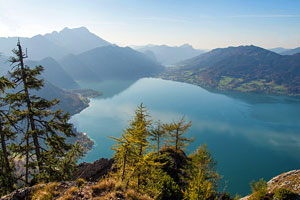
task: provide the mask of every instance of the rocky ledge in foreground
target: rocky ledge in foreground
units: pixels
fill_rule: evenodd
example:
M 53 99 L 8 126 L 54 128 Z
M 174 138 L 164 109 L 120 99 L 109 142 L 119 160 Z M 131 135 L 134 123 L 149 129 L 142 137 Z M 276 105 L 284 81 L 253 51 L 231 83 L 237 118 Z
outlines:
M 89 186 L 94 185 L 98 181 L 112 169 L 113 159 L 108 159 L 102 158 L 91 163 L 80 163 L 77 167 L 77 169 L 73 176 L 72 181 L 68 182 L 51 183 L 45 184 L 40 184 L 30 187 L 23 188 L 15 191 L 10 194 L 3 197 L 2 196 L 0 200 L 17 200 L 36 199 L 40 199 L 32 197 L 35 195 L 43 195 L 38 191 L 41 191 L 41 193 L 45 193 L 49 192 L 49 195 L 55 197 L 55 199 L 64 196 L 67 191 L 71 188 L 79 185 L 83 183 L 78 183 L 77 179 L 83 179 L 89 182 L 84 183 L 85 187 L 80 188 L 78 191 L 78 199 L 89 199 L 90 194 L 86 194 L 86 191 Z M 50 192 L 54 192 L 53 194 Z M 48 198 L 51 199 L 53 198 Z
M 275 199 L 273 196 L 276 190 L 280 189 L 281 188 L 287 189 L 297 194 L 294 199 L 300 200 L 300 170 L 293 170 L 279 175 L 273 178 L 269 181 L 267 183 L 267 196 L 271 198 L 268 199 Z M 248 196 L 242 198 L 239 200 L 252 200 L 252 195 L 248 195 Z

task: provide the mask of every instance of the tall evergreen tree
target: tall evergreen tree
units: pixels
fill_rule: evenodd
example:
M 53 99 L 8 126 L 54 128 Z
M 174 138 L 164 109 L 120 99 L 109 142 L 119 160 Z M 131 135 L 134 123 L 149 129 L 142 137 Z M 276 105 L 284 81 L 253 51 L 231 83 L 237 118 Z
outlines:
M 9 192 L 13 190 L 16 179 L 14 172 L 14 164 L 12 155 L 9 152 L 9 148 L 11 145 L 12 141 L 15 137 L 16 133 L 12 131 L 13 130 L 9 127 L 16 125 L 13 119 L 11 119 L 8 107 L 5 100 L 4 94 L 6 89 L 14 88 L 14 84 L 4 77 L 0 77 L 0 89 L 1 93 L 0 102 L 0 141 L 1 145 L 0 152 L 0 186 L 1 184 L 0 192 L 0 196 Z
M 69 118 L 69 114 L 59 110 L 53 111 L 52 108 L 60 102 L 55 99 L 51 101 L 44 99 L 33 94 L 33 90 L 40 90 L 43 86 L 43 80 L 39 78 L 40 75 L 43 71 L 43 66 L 37 66 L 32 68 L 24 64 L 24 59 L 28 57 L 23 52 L 20 42 L 17 43 L 17 49 L 13 50 L 15 57 L 11 57 L 10 61 L 12 65 L 12 72 L 10 72 L 10 78 L 17 86 L 14 93 L 6 94 L 15 116 L 26 131 L 21 137 L 21 142 L 19 148 L 21 156 L 25 156 L 25 166 L 26 170 L 25 181 L 27 185 L 29 182 L 29 173 L 35 172 L 35 181 L 43 180 L 44 181 L 48 181 L 60 173 L 57 165 L 60 159 L 66 156 L 67 151 L 71 149 L 72 145 L 66 143 L 66 137 L 76 136 L 72 130 L 72 124 L 68 123 Z

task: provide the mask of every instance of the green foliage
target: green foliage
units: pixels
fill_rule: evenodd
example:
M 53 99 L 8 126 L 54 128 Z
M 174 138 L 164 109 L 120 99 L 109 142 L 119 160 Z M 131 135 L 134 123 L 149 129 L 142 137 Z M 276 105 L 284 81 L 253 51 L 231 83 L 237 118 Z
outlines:
M 278 200 L 296 200 L 297 198 L 297 193 L 294 192 L 288 189 L 284 188 L 280 188 L 276 189 L 276 190 L 274 194 L 273 199 Z
M 159 164 L 155 162 L 155 155 L 150 151 L 151 147 L 148 137 L 151 135 L 149 130 L 151 123 L 147 111 L 141 103 L 136 110 L 134 119 L 126 129 L 120 138 L 113 138 L 117 143 L 113 148 L 115 151 L 114 157 L 115 159 L 115 164 L 118 169 L 117 176 L 121 178 L 122 181 L 127 182 L 126 184 L 132 184 L 130 185 L 139 189 L 145 185 L 145 181 L 147 176 L 147 172 L 151 166 L 155 166 Z
M 12 110 L 12 114 L 19 124 L 22 124 L 24 130 L 20 136 L 21 141 L 19 145 L 16 145 L 15 153 L 25 158 L 25 183 L 29 184 L 29 177 L 33 175 L 32 183 L 41 181 L 66 180 L 70 178 L 75 165 L 78 158 L 82 156 L 79 145 L 70 145 L 65 142 L 66 137 L 74 137 L 75 135 L 72 130 L 72 124 L 68 123 L 70 115 L 60 110 L 52 111 L 53 107 L 59 103 L 55 98 L 52 102 L 32 94 L 32 90 L 40 90 L 43 86 L 43 80 L 39 78 L 43 70 L 43 66 L 37 66 L 32 68 L 24 64 L 24 59 L 28 56 L 23 54 L 20 42 L 17 43 L 18 50 L 13 50 L 15 57 L 11 57 L 10 61 L 12 65 L 12 72 L 9 73 L 12 81 L 19 86 L 14 93 L 8 94 L 6 96 Z
M 280 56 L 269 51 L 255 46 L 245 46 L 241 47 L 231 47 L 216 51 L 212 51 L 187 61 L 183 66 L 167 70 L 159 76 L 166 79 L 189 83 L 207 88 L 213 88 L 221 90 L 226 90 L 244 92 L 253 92 L 257 93 L 299 95 L 300 93 L 300 81 L 299 77 L 300 73 L 299 66 L 299 62 L 296 62 L 294 58 L 290 57 Z
M 142 104 L 136 110 L 134 119 L 124 131 L 120 138 L 113 138 L 117 143 L 112 147 L 115 152 L 114 157 L 117 171 L 114 175 L 123 183 L 126 188 L 130 188 L 144 193 L 156 199 L 212 199 L 217 197 L 217 183 L 220 178 L 216 170 L 216 163 L 207 149 L 206 145 L 201 146 L 192 154 L 188 157 L 184 152 L 185 148 L 192 139 L 188 139 L 184 135 L 191 126 L 191 122 L 185 122 L 184 118 L 176 122 L 160 124 L 160 120 L 155 127 L 151 129 L 151 120 L 148 119 L 149 116 Z M 152 152 L 151 149 L 156 150 L 156 153 Z M 162 144 L 163 148 L 159 148 Z
M 72 124 L 68 123 L 70 115 L 60 110 L 55 110 L 52 108 L 60 102 L 56 99 L 49 101 L 33 94 L 33 90 L 40 90 L 43 86 L 43 80 L 39 78 L 43 70 L 43 66 L 30 67 L 24 64 L 24 59 L 28 57 L 22 52 L 22 48 L 19 41 L 17 45 L 18 50 L 13 50 L 15 57 L 10 58 L 12 70 L 9 74 L 9 78 L 4 77 L 0 77 L 0 88 L 1 92 L 0 103 L 0 140 L 1 144 L 0 153 L 0 195 L 6 194 L 20 186 L 28 185 L 32 185 L 38 182 L 44 182 L 66 180 L 70 179 L 75 169 L 77 160 L 83 155 L 82 150 L 78 143 L 73 145 L 67 143 L 65 138 L 75 136 L 72 130 Z M 17 166 L 19 171 L 16 173 L 15 164 L 16 159 L 25 166 Z M 11 89 L 8 94 L 5 89 Z M 46 196 L 41 199 L 48 198 Z
M 165 128 L 164 130 L 160 121 L 158 121 L 156 127 L 150 131 L 151 141 L 154 141 L 157 149 L 157 154 L 159 155 L 160 148 L 161 144 L 162 143 L 166 133 L 165 130 Z
M 15 168 L 12 155 L 10 151 L 13 145 L 10 141 L 14 140 L 16 136 L 16 132 L 12 131 L 11 127 L 15 126 L 15 121 L 10 114 L 9 111 L 5 96 L 4 96 L 6 89 L 10 89 L 14 88 L 15 84 L 4 77 L 0 77 L 0 89 L 1 93 L 0 102 L 0 145 L 1 143 L 0 152 L 0 186 L 1 184 L 0 191 L 0 196 L 8 193 L 15 189 L 16 178 L 14 172 L 15 174 Z
M 193 176 L 191 181 L 190 181 L 188 186 L 186 190 L 184 192 L 184 199 L 189 200 L 203 200 L 210 199 L 215 193 L 214 189 L 213 191 L 213 186 L 211 182 L 207 181 L 203 170 L 200 170 L 198 173 Z
M 161 179 L 157 185 L 159 188 L 160 193 L 159 194 L 156 199 L 159 200 L 169 199 L 176 200 L 181 200 L 183 196 L 183 195 L 178 184 L 177 184 L 169 175 L 165 174 L 159 178 Z
M 169 137 L 169 139 L 165 142 L 170 146 L 171 146 L 175 148 L 175 151 L 185 150 L 184 146 L 185 147 L 188 146 L 188 142 L 191 142 L 195 139 L 189 139 L 185 137 L 184 136 L 184 135 L 191 126 L 192 125 L 191 121 L 190 121 L 186 123 L 184 117 L 182 119 L 177 122 L 173 122 L 169 124 L 163 124 L 163 127 L 166 131 Z
M 250 198 L 250 200 L 261 200 L 268 199 L 267 190 L 267 183 L 262 177 L 258 182 L 252 181 L 250 183 L 251 188 L 252 192 L 252 194 Z
M 189 156 L 190 160 L 190 164 L 188 166 L 187 170 L 190 175 L 191 178 L 193 174 L 197 174 L 201 169 L 203 172 L 206 180 L 208 180 L 212 183 L 215 189 L 217 186 L 218 181 L 220 180 L 220 176 L 217 172 L 217 164 L 214 160 L 210 152 L 207 148 L 206 144 L 202 145 L 204 146 L 199 146 L 197 150 Z

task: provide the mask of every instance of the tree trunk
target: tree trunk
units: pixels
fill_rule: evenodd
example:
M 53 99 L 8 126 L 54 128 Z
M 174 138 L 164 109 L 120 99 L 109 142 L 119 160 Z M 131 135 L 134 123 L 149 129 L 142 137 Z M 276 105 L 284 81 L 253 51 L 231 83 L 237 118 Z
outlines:
M 39 171 L 41 171 L 42 167 L 41 158 L 40 147 L 38 139 L 38 137 L 35 131 L 36 129 L 32 113 L 32 108 L 31 101 L 29 95 L 27 84 L 26 76 L 25 71 L 23 59 L 23 55 L 22 48 L 20 44 L 20 42 L 19 41 L 17 47 L 18 45 L 20 55 L 19 55 L 21 67 L 22 75 L 23 87 L 24 89 L 27 106 L 27 108 L 29 112 L 29 117 L 30 127 L 33 132 L 33 134 L 32 135 L 35 148 L 36 157 L 37 157 Z
M 0 130 L 2 150 L 4 157 L 6 170 L 6 174 L 8 172 L 10 172 L 10 168 L 7 149 L 5 138 L 5 135 L 3 131 L 2 123 L 0 121 Z

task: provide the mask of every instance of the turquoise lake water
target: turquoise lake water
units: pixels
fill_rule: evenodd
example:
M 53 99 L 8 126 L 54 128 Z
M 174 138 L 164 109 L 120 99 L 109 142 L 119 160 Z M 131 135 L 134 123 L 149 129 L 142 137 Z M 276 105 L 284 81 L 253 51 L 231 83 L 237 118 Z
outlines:
M 159 120 L 166 122 L 179 119 L 184 115 L 186 119 L 192 121 L 192 128 L 188 131 L 187 136 L 195 137 L 195 141 L 187 148 L 189 153 L 193 152 L 199 145 L 206 143 L 218 165 L 218 171 L 223 177 L 220 186 L 226 185 L 227 191 L 233 194 L 237 193 L 244 195 L 250 192 L 249 181 L 256 180 L 262 177 L 267 180 L 281 173 L 295 169 L 300 169 L 300 98 L 292 97 L 234 93 L 218 93 L 206 90 L 200 87 L 188 84 L 152 78 L 144 78 L 136 81 L 105 81 L 101 83 L 81 83 L 82 87 L 95 89 L 104 92 L 103 96 L 91 99 L 90 106 L 78 114 L 73 116 L 71 120 L 80 131 L 84 132 L 95 141 L 95 146 L 82 161 L 90 162 L 103 157 L 110 158 L 114 152 L 109 148 L 115 143 L 109 136 L 118 137 L 128 125 L 134 114 L 136 108 L 142 101 L 148 109 L 153 120 Z

